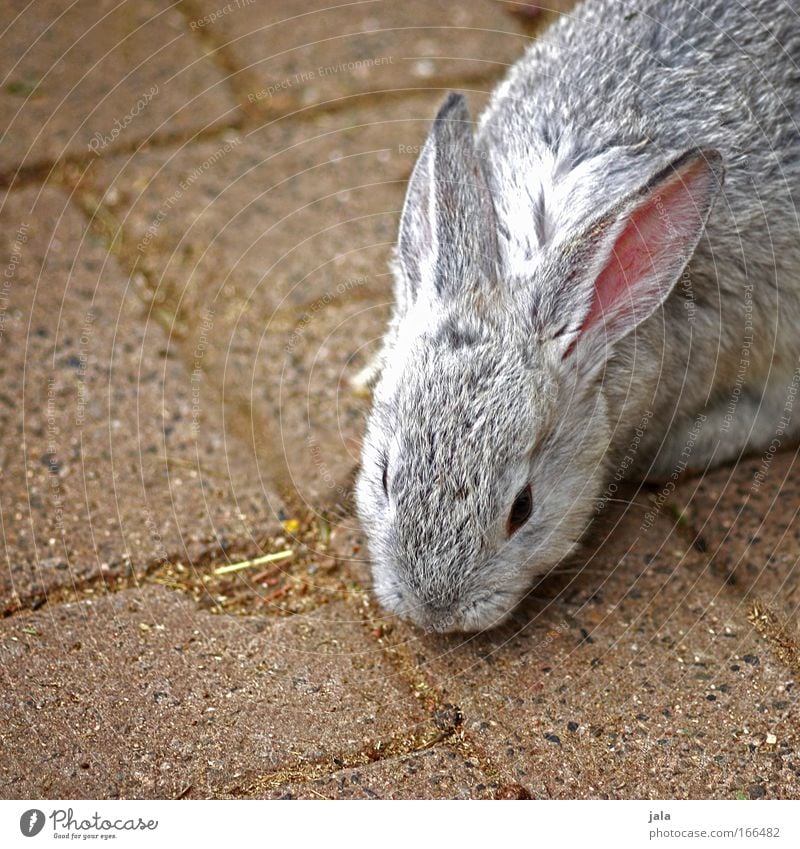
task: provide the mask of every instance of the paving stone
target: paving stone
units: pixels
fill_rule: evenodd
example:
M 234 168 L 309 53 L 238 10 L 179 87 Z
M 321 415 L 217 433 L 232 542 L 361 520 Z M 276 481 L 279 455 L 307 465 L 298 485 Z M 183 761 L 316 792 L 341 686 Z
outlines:
M 759 600 L 790 621 L 796 621 L 800 610 L 800 568 L 797 561 L 800 556 L 800 487 L 797 482 L 798 454 L 790 449 L 741 461 L 737 466 L 724 466 L 702 477 L 683 480 L 672 500 L 672 508 L 679 512 L 695 537 L 695 546 L 710 561 L 712 570 L 737 590 L 746 606 Z
M 86 231 L 85 219 L 58 190 L 32 188 L 6 195 L 1 215 L 6 264 L 0 295 L 0 470 L 5 562 L 0 573 L 0 594 L 3 611 L 21 604 L 39 604 L 47 593 L 95 578 L 145 572 L 176 558 L 188 564 L 214 553 L 224 561 L 223 549 L 235 541 L 249 542 L 276 528 L 281 502 L 260 478 L 250 456 L 226 436 L 218 406 L 200 372 L 190 372 L 166 354 L 166 334 L 146 311 L 133 286 L 99 239 Z M 196 345 L 202 345 L 203 327 L 199 326 Z
M 386 1 L 334 6 L 315 0 L 299 4 L 290 0 L 247 0 L 222 6 L 215 0 L 189 0 L 189 27 L 213 39 L 231 59 L 229 63 L 242 71 L 232 78 L 248 104 L 271 114 L 324 105 L 334 105 L 358 93 L 442 87 L 469 80 L 489 81 L 502 75 L 523 52 L 528 43 L 518 19 L 506 13 L 500 4 L 493 2 L 454 3 L 443 0 L 406 0 L 402 3 Z
M 437 746 L 420 752 L 388 759 L 361 767 L 339 771 L 319 779 L 301 784 L 288 784 L 271 792 L 269 798 L 282 799 L 492 799 L 500 789 L 499 785 L 481 772 L 478 764 L 448 746 Z
M 181 595 L 161 588 L 151 587 L 114 594 L 98 600 L 55 606 L 24 617 L 13 617 L 0 624 L 0 698 L 4 719 L 1 735 L 4 757 L 0 766 L 0 791 L 4 798 L 135 798 L 248 794 L 250 787 L 284 770 L 351 762 L 364 751 L 375 751 L 381 742 L 395 738 L 411 747 L 427 726 L 421 707 L 355 619 L 352 606 L 338 603 L 310 616 L 279 620 L 218 616 L 201 612 Z
M 435 93 L 413 98 L 386 97 L 379 105 L 356 106 L 347 112 L 315 115 L 301 122 L 280 119 L 243 134 L 232 133 L 220 139 L 173 148 L 146 151 L 97 162 L 82 183 L 117 216 L 124 230 L 124 245 L 132 262 L 154 279 L 156 300 L 180 308 L 179 318 L 191 319 L 212 303 L 227 317 L 242 318 L 244 306 L 261 308 L 261 321 L 286 308 L 294 317 L 343 282 L 352 295 L 369 289 L 388 292 L 386 259 L 394 238 L 407 180 L 441 98 Z
M 464 717 L 463 728 L 477 751 L 504 782 L 524 787 L 532 796 L 544 798 L 734 798 L 756 784 L 770 797 L 791 797 L 800 792 L 798 748 L 799 711 L 796 687 L 800 666 L 779 655 L 753 628 L 734 591 L 710 572 L 683 539 L 682 529 L 661 518 L 642 534 L 642 508 L 631 509 L 604 542 L 602 529 L 587 572 L 549 590 L 546 582 L 537 591 L 541 598 L 522 610 L 511 624 L 489 634 L 469 638 L 425 636 L 397 622 L 375 624 L 388 630 L 383 639 L 415 664 L 442 698 L 458 706 Z
M 213 311 L 213 325 L 203 357 L 203 370 L 227 400 L 226 422 L 260 456 L 285 461 L 284 478 L 312 510 L 341 499 L 358 456 L 358 438 L 366 405 L 350 389 L 346 380 L 366 363 L 386 325 L 392 293 L 388 265 L 407 179 L 436 108 L 437 94 L 318 116 L 303 122 L 277 121 L 246 135 L 100 162 L 82 184 L 84 192 L 103 199 L 123 227 L 123 251 L 131 265 L 146 271 L 157 311 L 167 316 L 172 340 L 189 363 L 193 358 L 195 327 L 203 315 Z
M 192 133 L 238 120 L 238 109 L 219 72 L 205 55 L 174 5 L 158 0 L 81 0 L 67 8 L 58 0 L 43 0 L 34 6 L 16 0 L 4 6 L 6 27 L 0 40 L 0 73 L 5 81 L 0 94 L 0 126 L 4 135 L 0 143 L 0 174 L 13 173 L 19 166 L 38 167 L 66 157 L 104 154 L 120 146 L 131 148 L 150 137 Z

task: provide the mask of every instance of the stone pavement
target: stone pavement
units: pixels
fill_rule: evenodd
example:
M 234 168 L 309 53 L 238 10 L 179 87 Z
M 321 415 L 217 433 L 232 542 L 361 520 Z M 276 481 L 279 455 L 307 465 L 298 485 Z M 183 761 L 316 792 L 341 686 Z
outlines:
M 682 483 L 673 494 L 631 486 L 604 512 L 572 570 L 542 583 L 510 623 L 490 634 L 465 638 L 427 636 L 381 613 L 369 596 L 369 574 L 350 498 L 366 404 L 347 385 L 379 341 L 391 300 L 387 263 L 407 179 L 437 103 L 450 88 L 466 91 L 475 112 L 506 68 L 554 15 L 509 3 L 363 2 L 329 10 L 318 0 L 79 2 L 62 15 L 62 4 L 47 0 L 19 13 L 2 36 L 0 95 L 3 269 L 0 285 L 0 511 L 4 561 L 0 574 L 0 754 L 2 797 L 523 798 L 773 798 L 799 795 L 798 491 L 793 451 L 751 460 Z M 277 552 L 282 558 L 224 570 Z

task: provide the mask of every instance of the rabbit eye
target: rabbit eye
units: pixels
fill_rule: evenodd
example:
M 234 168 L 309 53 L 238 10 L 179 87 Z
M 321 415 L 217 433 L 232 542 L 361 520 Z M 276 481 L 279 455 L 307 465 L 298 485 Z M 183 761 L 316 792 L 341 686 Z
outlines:
M 388 498 L 388 460 L 384 460 L 383 466 L 382 479 L 382 485 L 384 493 Z
M 508 535 L 511 536 L 529 519 L 532 511 L 532 491 L 529 483 L 519 492 L 515 499 L 508 517 L 507 526 Z

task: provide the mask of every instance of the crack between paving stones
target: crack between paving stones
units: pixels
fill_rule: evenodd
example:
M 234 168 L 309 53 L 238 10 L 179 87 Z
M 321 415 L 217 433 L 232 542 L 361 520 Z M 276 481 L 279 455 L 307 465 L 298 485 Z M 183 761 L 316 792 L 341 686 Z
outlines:
M 206 13 L 183 0 L 179 0 L 173 8 L 183 17 L 189 35 L 197 41 L 206 59 L 221 72 L 224 83 L 232 94 L 240 110 L 253 121 L 258 121 L 261 116 L 260 110 L 251 103 L 236 81 L 237 76 L 248 71 L 237 66 L 233 52 L 228 50 L 225 44 L 203 28 L 191 27 L 192 22 L 204 19 Z
M 268 792 L 290 784 L 306 783 L 327 777 L 338 772 L 361 768 L 392 759 L 411 755 L 428 750 L 441 743 L 450 739 L 455 733 L 456 729 L 452 728 L 425 737 L 411 738 L 401 734 L 391 736 L 347 759 L 335 757 L 306 765 L 286 768 L 262 775 L 243 784 L 221 790 L 221 795 L 239 798 L 259 797 Z
M 269 112 L 245 108 L 236 98 L 241 117 L 223 124 L 193 132 L 160 131 L 147 139 L 130 142 L 116 142 L 106 154 L 100 155 L 75 153 L 29 165 L 21 165 L 0 172 L 0 189 L 15 190 L 43 184 L 62 186 L 70 181 L 63 175 L 71 169 L 84 170 L 95 161 L 121 156 L 131 156 L 143 150 L 156 150 L 199 142 L 219 140 L 232 131 L 237 131 L 245 136 L 276 121 L 294 118 L 301 122 L 324 115 L 331 115 L 350 109 L 354 100 L 360 108 L 368 108 L 391 97 L 411 101 L 435 91 L 449 89 L 462 89 L 469 90 L 471 86 L 482 85 L 492 86 L 499 80 L 495 77 L 479 75 L 473 77 L 461 77 L 418 88 L 401 88 L 356 93 L 325 103 L 315 104 L 297 109 Z
M 268 111 L 249 101 L 253 84 L 260 85 L 260 81 L 249 68 L 240 66 L 226 42 L 215 37 L 210 31 L 191 28 L 190 23 L 204 16 L 202 10 L 186 0 L 179 0 L 175 8 L 184 20 L 189 34 L 199 43 L 204 58 L 221 72 L 225 86 L 233 95 L 240 117 L 215 127 L 194 132 L 160 131 L 140 142 L 115 143 L 107 155 L 72 154 L 31 165 L 23 165 L 0 172 L 0 189 L 17 189 L 44 183 L 60 184 L 59 172 L 72 168 L 83 169 L 96 159 L 134 154 L 141 149 L 158 149 L 191 142 L 217 139 L 233 129 L 246 133 L 273 121 L 292 117 L 302 121 L 312 116 L 334 114 L 348 109 L 356 99 L 360 107 L 369 107 L 393 96 L 409 100 L 437 91 L 452 89 L 469 90 L 476 86 L 487 92 L 501 80 L 508 68 L 497 72 L 468 74 L 430 79 L 425 86 L 358 92 L 326 102 L 293 109 Z M 559 15 L 550 14 L 528 28 L 522 20 L 517 21 L 524 31 L 517 34 L 534 41 Z M 235 77 L 247 78 L 249 83 L 243 86 Z
M 144 583 L 160 583 L 189 595 L 198 604 L 196 587 L 175 585 L 174 581 L 156 580 L 167 568 L 183 562 L 184 557 L 174 554 L 145 565 L 138 573 L 119 576 L 100 575 L 87 578 L 23 601 L 9 600 L 0 614 L 3 618 L 40 609 L 43 605 L 79 600 L 97 590 L 110 593 L 137 587 Z M 152 274 L 147 268 L 137 268 L 138 257 L 131 257 L 125 248 L 124 229 L 112 211 L 94 194 L 69 179 L 62 168 L 54 184 L 61 188 L 70 190 L 76 206 L 86 218 L 89 226 L 103 239 L 109 251 L 132 276 L 137 270 L 145 281 L 145 291 L 136 292 L 145 307 L 152 309 L 152 299 L 149 295 L 157 289 Z M 273 464 L 269 470 L 272 483 L 288 508 L 303 521 L 304 526 L 310 524 L 311 513 L 292 487 L 285 482 L 289 469 Z M 220 558 L 215 549 L 208 548 L 189 567 L 195 576 L 199 573 L 197 568 Z M 314 605 L 304 602 L 304 613 L 326 604 L 339 592 L 340 587 L 326 587 L 330 592 Z M 322 519 L 330 522 L 338 514 L 347 514 L 347 506 L 329 505 Z M 250 421 L 256 414 L 249 404 L 240 411 L 240 417 Z M 172 321 L 167 328 L 161 314 L 153 312 L 164 330 L 175 336 Z M 260 614 L 260 610 L 244 609 L 236 612 Z M 186 367 L 184 356 L 179 356 L 181 366 Z M 180 355 L 184 353 L 180 346 L 176 347 Z M 316 519 L 322 514 L 317 509 Z M 314 544 L 308 550 L 314 552 Z
M 289 117 L 305 118 L 304 112 L 315 115 L 332 114 L 348 109 L 352 100 L 357 97 L 359 105 L 369 106 L 382 100 L 388 95 L 398 95 L 405 97 L 427 94 L 432 91 L 454 89 L 469 89 L 474 86 L 493 88 L 509 69 L 510 65 L 497 72 L 458 75 L 450 78 L 444 76 L 431 78 L 425 86 L 361 92 L 332 100 L 295 109 L 279 110 L 267 110 L 250 101 L 249 96 L 263 87 L 263 83 L 251 68 L 239 66 L 234 51 L 227 46 L 234 38 L 226 41 L 216 36 L 210 29 L 192 28 L 190 23 L 204 18 L 204 10 L 189 0 L 179 0 L 176 7 L 185 20 L 190 34 L 197 39 L 209 60 L 224 74 L 225 82 L 233 92 L 240 108 L 249 120 L 260 127 L 266 118 L 273 120 Z M 531 32 L 513 34 L 533 40 L 534 34 L 540 33 L 559 16 L 554 15 L 536 25 Z
M 383 762 L 424 752 L 444 743 L 476 767 L 476 774 L 480 774 L 498 798 L 532 798 L 529 791 L 498 770 L 490 759 L 484 757 L 480 750 L 459 725 L 453 724 L 435 734 L 410 741 L 402 735 L 393 736 L 372 748 L 363 750 L 347 760 L 334 757 L 328 760 L 302 766 L 290 767 L 260 776 L 244 784 L 225 789 L 220 788 L 220 797 L 250 798 L 263 796 L 270 791 L 296 784 L 311 783 L 350 770 L 354 770 Z M 200 782 L 192 780 L 177 798 L 185 797 Z
M 183 566 L 188 556 L 175 553 L 152 560 L 136 571 L 131 565 L 125 573 L 93 575 L 41 594 L 15 602 L 12 595 L 0 612 L 0 619 L 23 619 L 47 606 L 79 602 L 89 598 L 97 598 L 147 586 L 161 586 L 191 600 L 202 611 L 210 614 L 239 615 L 275 620 L 284 618 L 283 613 L 268 613 L 260 606 L 264 603 L 260 595 L 245 596 L 239 604 L 228 607 L 218 603 L 214 597 L 220 589 L 209 583 L 208 579 L 214 575 L 211 566 L 219 564 L 223 557 L 230 560 L 231 552 L 246 552 L 253 543 L 230 544 L 222 553 L 219 544 L 210 544 L 191 560 L 188 566 Z M 320 590 L 314 597 L 315 603 L 304 602 L 302 614 L 306 615 L 325 606 L 348 588 L 335 578 L 329 586 L 321 585 Z M 304 579 L 287 573 L 286 582 L 300 585 Z M 274 551 L 266 537 L 260 548 Z M 184 574 L 176 577 L 174 573 L 178 565 L 184 567 Z M 304 559 L 300 555 L 294 565 L 302 565 Z M 202 600 L 206 598 L 214 603 L 203 605 Z M 254 556 L 261 556 L 264 552 L 258 551 Z
M 234 121 L 202 130 L 181 132 L 159 131 L 154 135 L 143 140 L 128 142 L 118 142 L 113 145 L 108 154 L 101 155 L 89 154 L 68 154 L 55 160 L 47 160 L 38 164 L 26 165 L 0 172 L 0 189 L 16 190 L 31 186 L 44 184 L 58 187 L 71 186 L 68 174 L 75 170 L 84 172 L 96 161 L 121 156 L 131 156 L 143 150 L 157 149 L 215 140 L 232 131 L 243 132 L 245 125 L 245 121 L 241 118 Z
M 140 256 L 126 247 L 132 240 L 125 238 L 125 229 L 117 217 L 95 193 L 79 186 L 73 186 L 75 202 L 87 220 L 89 228 L 95 231 L 106 244 L 108 251 L 114 256 L 129 276 L 141 275 L 144 286 L 136 289 L 136 294 L 147 311 L 145 318 L 152 317 L 166 335 L 165 343 L 175 339 L 175 346 L 182 367 L 187 370 L 194 361 L 193 351 L 184 349 L 186 334 L 186 320 L 159 305 L 155 300 L 159 285 L 150 269 L 139 263 Z M 252 431 L 265 432 L 275 431 L 275 422 L 255 409 L 247 399 L 229 394 L 226 398 L 210 378 L 208 384 L 218 400 L 233 412 L 227 419 L 227 433 L 234 436 L 243 447 L 247 448 Z M 263 478 L 273 486 L 288 508 L 297 515 L 311 515 L 307 506 L 292 484 L 290 470 L 284 461 L 271 454 L 258 458 L 258 467 Z M 203 361 L 199 367 L 211 378 Z M 253 421 L 261 427 L 253 428 Z M 249 422 L 246 428 L 240 422 Z
M 195 361 L 193 350 L 185 347 L 187 318 L 162 307 L 156 300 L 159 284 L 151 270 L 139 263 L 140 255 L 126 246 L 133 241 L 125 238 L 125 229 L 117 217 L 95 193 L 80 186 L 80 180 L 71 186 L 76 205 L 83 213 L 90 227 L 95 231 L 129 276 L 141 275 L 145 285 L 135 290 L 146 312 L 146 318 L 152 317 L 166 335 L 166 341 L 175 340 L 175 349 L 182 367 L 188 370 Z M 264 481 L 272 486 L 292 514 L 308 520 L 318 515 L 331 522 L 353 515 L 352 490 L 355 478 L 355 470 L 351 470 L 344 498 L 319 504 L 312 510 L 294 486 L 292 474 L 283 454 L 279 456 L 272 453 L 254 458 Z M 225 393 L 216 386 L 213 372 L 209 372 L 204 359 L 199 365 L 206 377 L 209 388 L 230 413 L 226 418 L 226 433 L 235 437 L 248 451 L 253 432 L 266 433 L 279 431 L 279 423 L 275 418 L 255 408 L 249 400 L 231 392 Z M 295 319 L 287 320 L 287 328 L 292 327 Z
M 239 797 L 258 796 L 290 784 L 309 783 L 346 770 L 355 769 L 384 761 L 425 751 L 445 742 L 454 750 L 475 763 L 479 771 L 492 781 L 497 772 L 481 758 L 461 728 L 462 714 L 457 706 L 445 703 L 442 696 L 408 656 L 396 646 L 390 646 L 374 634 L 376 630 L 371 620 L 372 605 L 367 596 L 364 605 L 358 605 L 354 612 L 369 640 L 377 641 L 379 650 L 409 689 L 412 699 L 421 701 L 425 713 L 429 715 L 430 733 L 415 737 L 403 732 L 399 732 L 347 759 L 330 758 L 310 764 L 290 767 L 264 774 L 244 784 L 221 790 L 221 794 Z
M 458 705 L 446 701 L 443 695 L 413 659 L 403 645 L 388 645 L 384 643 L 382 634 L 376 634 L 376 630 L 382 631 L 382 625 L 377 630 L 371 622 L 372 602 L 367 599 L 367 614 L 361 618 L 361 623 L 367 630 L 371 638 L 377 641 L 388 662 L 394 666 L 400 676 L 411 689 L 417 699 L 422 700 L 424 707 L 432 716 L 435 723 L 439 722 L 452 729 L 448 737 L 448 744 L 463 756 L 476 764 L 479 770 L 491 781 L 496 782 L 500 790 L 516 786 L 512 776 L 502 774 L 490 758 L 485 757 L 467 730 L 462 727 L 464 717 L 462 711 Z

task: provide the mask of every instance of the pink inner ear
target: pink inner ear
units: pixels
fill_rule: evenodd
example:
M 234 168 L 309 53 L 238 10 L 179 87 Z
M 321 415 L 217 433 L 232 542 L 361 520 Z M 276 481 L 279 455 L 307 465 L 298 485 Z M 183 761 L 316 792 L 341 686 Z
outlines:
M 608 263 L 598 276 L 595 285 L 595 294 L 590 311 L 583 324 L 582 332 L 590 327 L 621 298 L 631 299 L 636 296 L 635 290 L 637 282 L 652 272 L 652 243 L 658 239 L 658 222 L 649 207 L 632 213 L 624 230 L 615 243 Z
M 693 195 L 698 179 L 708 174 L 704 161 L 700 161 L 667 181 L 630 214 L 623 231 L 615 242 L 610 259 L 596 279 L 592 304 L 581 330 L 581 335 L 613 309 L 615 323 L 635 325 L 653 311 L 663 298 L 662 287 L 669 287 L 673 282 L 670 276 L 681 261 L 690 241 L 694 239 L 703 221 L 697 199 Z

